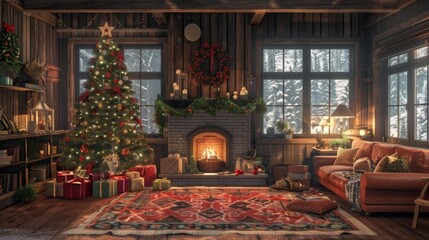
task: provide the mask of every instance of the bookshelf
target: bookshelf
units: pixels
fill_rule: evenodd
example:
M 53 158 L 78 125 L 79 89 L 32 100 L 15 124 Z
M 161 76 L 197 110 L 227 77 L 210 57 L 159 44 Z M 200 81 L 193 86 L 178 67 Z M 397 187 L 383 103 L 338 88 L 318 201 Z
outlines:
M 43 190 L 44 182 L 54 177 L 52 170 L 57 161 L 62 155 L 59 151 L 60 143 L 67 131 L 61 130 L 44 133 L 28 133 L 4 135 L 0 135 L 0 160 L 3 155 L 3 160 L 0 165 L 0 209 L 6 207 L 14 202 L 14 194 L 17 188 L 30 182 L 32 178 L 36 179 L 36 185 L 39 190 Z M 4 160 L 9 158 L 5 157 L 8 156 L 11 161 L 9 164 Z

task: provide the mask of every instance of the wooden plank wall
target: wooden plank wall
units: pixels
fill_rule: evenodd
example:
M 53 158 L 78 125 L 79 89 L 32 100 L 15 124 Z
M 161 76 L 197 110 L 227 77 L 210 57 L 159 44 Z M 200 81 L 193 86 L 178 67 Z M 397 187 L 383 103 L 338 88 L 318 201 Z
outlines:
M 52 27 L 42 21 L 27 15 L 20 9 L 2 0 L 0 3 L 0 18 L 2 22 L 15 25 L 15 31 L 18 35 L 19 43 L 21 47 L 21 56 L 20 60 L 25 63 L 30 60 L 37 59 L 44 63 L 58 66 L 58 38 L 56 33 Z M 26 128 L 27 122 L 26 115 L 29 111 L 37 102 L 39 98 L 39 94 L 14 91 L 0 88 L 0 105 L 2 105 L 8 118 L 16 122 L 19 128 Z M 46 91 L 44 95 L 47 104 L 56 110 L 60 107 L 58 104 L 58 84 L 51 82 L 46 82 Z M 55 125 L 58 126 L 59 120 L 57 116 Z

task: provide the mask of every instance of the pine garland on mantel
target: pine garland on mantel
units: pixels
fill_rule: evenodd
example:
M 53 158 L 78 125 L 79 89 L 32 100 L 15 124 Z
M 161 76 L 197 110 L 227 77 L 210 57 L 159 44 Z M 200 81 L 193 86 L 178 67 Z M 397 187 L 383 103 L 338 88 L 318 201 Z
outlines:
M 238 114 L 243 114 L 255 112 L 260 113 L 264 113 L 268 110 L 266 104 L 262 98 L 257 98 L 250 102 L 242 106 L 238 104 L 234 101 L 222 97 L 211 100 L 207 100 L 206 98 L 198 98 L 193 100 L 192 103 L 183 109 L 177 109 L 172 107 L 165 103 L 161 97 L 157 97 L 159 98 L 155 101 L 155 122 L 158 126 L 161 133 L 162 133 L 164 128 L 167 121 L 168 116 L 181 117 L 189 117 L 193 115 L 197 110 L 201 110 L 210 115 L 216 115 L 217 111 L 225 110 L 229 113 Z

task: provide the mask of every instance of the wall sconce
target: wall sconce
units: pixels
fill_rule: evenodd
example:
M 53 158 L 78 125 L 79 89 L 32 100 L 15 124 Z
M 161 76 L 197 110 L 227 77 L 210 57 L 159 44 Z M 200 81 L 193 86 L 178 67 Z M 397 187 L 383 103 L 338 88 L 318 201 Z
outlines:
M 30 109 L 30 122 L 32 122 L 36 124 L 36 131 L 40 132 L 49 131 L 53 131 L 54 129 L 54 118 L 55 114 L 54 113 L 54 109 L 50 108 L 45 102 L 42 95 L 34 108 Z

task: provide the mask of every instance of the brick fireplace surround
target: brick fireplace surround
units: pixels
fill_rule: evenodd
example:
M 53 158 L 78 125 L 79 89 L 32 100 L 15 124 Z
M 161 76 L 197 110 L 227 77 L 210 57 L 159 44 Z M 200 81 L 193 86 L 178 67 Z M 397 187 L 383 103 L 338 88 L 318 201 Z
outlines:
M 168 154 L 180 153 L 181 156 L 190 157 L 191 153 L 190 138 L 196 131 L 200 132 L 201 129 L 220 129 L 226 132 L 230 136 L 229 143 L 229 152 L 226 157 L 226 169 L 230 171 L 234 170 L 236 159 L 242 156 L 248 149 L 252 147 L 251 142 L 251 114 L 231 114 L 224 111 L 220 111 L 214 116 L 198 112 L 187 118 L 169 117 L 168 122 Z M 173 186 L 194 186 L 198 185 L 215 186 L 225 186 L 229 185 L 240 186 L 260 186 L 265 185 L 267 177 L 265 173 L 256 175 L 250 174 L 235 176 L 235 174 L 224 175 L 212 174 L 164 174 L 160 172 L 159 176 L 171 179 Z

